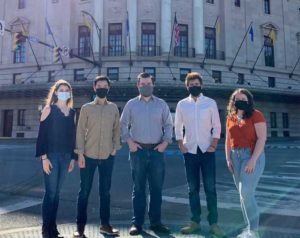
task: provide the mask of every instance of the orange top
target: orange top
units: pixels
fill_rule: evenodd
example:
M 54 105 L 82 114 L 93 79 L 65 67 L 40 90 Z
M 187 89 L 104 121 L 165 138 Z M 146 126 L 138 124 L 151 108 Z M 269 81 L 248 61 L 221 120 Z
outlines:
M 257 137 L 255 129 L 254 124 L 262 122 L 266 122 L 266 121 L 263 114 L 259 111 L 255 110 L 250 118 L 243 119 L 241 120 L 239 126 L 238 123 L 237 114 L 236 116 L 235 114 L 233 118 L 227 118 L 226 126 L 228 131 L 229 141 L 231 149 L 232 148 L 251 148 L 252 152 L 253 151 L 257 140 Z

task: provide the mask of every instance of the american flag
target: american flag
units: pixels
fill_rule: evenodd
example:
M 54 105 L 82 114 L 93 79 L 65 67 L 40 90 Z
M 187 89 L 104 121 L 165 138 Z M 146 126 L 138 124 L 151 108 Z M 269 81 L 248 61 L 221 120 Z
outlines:
M 180 31 L 179 24 L 178 24 L 176 15 L 175 13 L 174 24 L 174 30 L 173 35 L 174 33 L 174 42 L 175 46 L 179 46 L 180 41 L 180 37 L 179 35 Z

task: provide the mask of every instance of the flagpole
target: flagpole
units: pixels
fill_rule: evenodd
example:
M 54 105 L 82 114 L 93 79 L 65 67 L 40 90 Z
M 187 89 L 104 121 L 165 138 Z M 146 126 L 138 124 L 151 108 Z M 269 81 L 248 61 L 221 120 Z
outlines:
M 132 79 L 131 78 L 131 71 L 133 63 L 132 60 L 131 45 L 130 32 L 129 19 L 129 15 L 127 10 L 126 28 L 128 38 L 129 54 L 129 73 L 128 80 Z
M 253 23 L 252 21 L 251 21 L 246 32 L 242 41 L 235 56 L 233 61 L 229 67 L 229 71 L 232 71 L 233 66 L 237 57 L 242 46 L 244 42 L 251 27 Z
M 31 49 L 33 55 L 37 65 L 38 71 L 42 70 L 41 69 L 41 66 L 39 64 L 36 56 L 31 43 L 28 39 L 28 42 Z M 26 33 L 25 30 L 23 23 L 21 23 L 22 28 L 24 32 L 25 33 Z
M 262 47 L 259 53 L 259 55 L 258 55 L 254 64 L 250 71 L 251 73 L 251 75 L 254 71 L 255 67 L 262 52 L 265 46 L 265 40 L 264 38 L 264 42 Z M 268 38 L 269 37 L 273 29 L 271 28 L 268 34 Z M 274 42 L 273 43 L 274 45 Z
M 204 66 L 207 54 L 207 50 L 205 48 L 205 52 L 203 60 L 200 64 L 200 67 L 203 68 Z M 214 25 L 214 29 L 216 29 L 216 25 L 219 19 L 219 17 L 218 15 Z
M 300 56 L 299 56 L 297 61 L 294 67 L 293 68 L 292 72 L 289 74 L 289 78 L 293 78 L 292 77 L 297 66 L 300 61 Z
M 49 26 L 48 32 L 50 29 L 50 34 L 52 37 L 55 47 L 57 47 L 57 44 L 53 33 L 50 26 L 48 21 L 47 20 L 46 18 L 46 23 L 48 28 Z M 65 68 L 66 66 L 63 61 L 61 54 L 59 54 L 60 59 L 62 64 L 62 67 Z
M 170 43 L 169 52 L 168 53 L 167 66 L 171 65 L 170 64 L 170 54 L 172 46 L 173 38 L 175 23 L 176 15 L 176 11 L 175 14 L 175 15 L 173 23 L 172 32 Z

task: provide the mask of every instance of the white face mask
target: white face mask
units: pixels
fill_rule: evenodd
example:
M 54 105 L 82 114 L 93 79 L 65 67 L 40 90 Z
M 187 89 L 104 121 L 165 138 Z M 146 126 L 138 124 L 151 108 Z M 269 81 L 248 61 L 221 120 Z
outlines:
M 62 101 L 68 101 L 66 100 L 70 99 L 71 95 L 70 92 L 58 92 L 57 95 L 58 99 Z

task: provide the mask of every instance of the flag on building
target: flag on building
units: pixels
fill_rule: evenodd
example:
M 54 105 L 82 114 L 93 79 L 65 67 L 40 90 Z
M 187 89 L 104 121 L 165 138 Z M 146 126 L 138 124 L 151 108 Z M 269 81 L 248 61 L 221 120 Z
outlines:
M 126 35 L 129 36 L 129 28 L 130 30 L 129 25 L 129 18 L 128 13 L 127 11 L 126 25 Z
M 254 40 L 254 31 L 252 25 L 249 31 L 250 38 L 253 43 Z
M 179 25 L 177 21 L 176 13 L 175 12 L 174 25 L 173 30 L 174 30 L 173 34 L 174 36 L 174 44 L 175 46 L 179 46 L 180 42 L 180 30 Z
M 218 17 L 215 28 L 217 34 L 220 34 L 221 28 L 220 22 L 220 18 Z
M 274 29 L 272 29 L 269 35 L 269 36 L 272 40 L 272 43 L 275 44 L 276 40 L 276 34 Z
M 89 22 L 85 16 L 84 17 L 84 24 L 87 28 L 88 26 L 88 28 L 91 33 L 92 29 L 92 25 L 90 21 Z
M 45 20 L 46 24 L 47 32 L 49 35 L 53 35 L 52 31 L 48 22 L 46 18 Z

